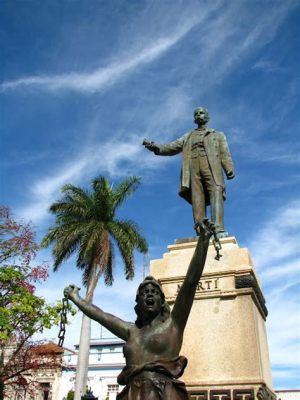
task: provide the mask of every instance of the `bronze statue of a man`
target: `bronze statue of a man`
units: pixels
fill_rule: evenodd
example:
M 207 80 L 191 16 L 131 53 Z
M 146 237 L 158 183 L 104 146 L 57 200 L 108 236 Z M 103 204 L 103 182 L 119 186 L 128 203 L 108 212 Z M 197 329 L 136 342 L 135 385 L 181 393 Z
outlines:
M 164 294 L 158 282 L 151 276 L 147 277 L 140 285 L 137 292 L 135 310 L 138 318 L 135 323 L 125 321 L 87 302 L 79 296 L 77 287 L 73 285 L 68 286 L 64 292 L 66 297 L 70 299 L 88 316 L 101 324 L 114 334 L 125 341 L 123 352 L 126 360 L 126 365 L 118 377 L 118 383 L 125 386 L 121 393 L 117 394 L 117 400 L 188 400 L 188 394 L 184 384 L 177 379 L 182 375 L 187 364 L 187 358 L 179 355 L 182 344 L 184 331 L 191 308 L 198 283 L 204 268 L 210 237 L 214 228 L 213 224 L 204 219 L 199 225 L 199 239 L 185 278 L 178 293 L 172 311 L 166 302 Z
M 180 138 L 167 144 L 158 144 L 145 140 L 143 143 L 146 148 L 158 155 L 164 155 L 171 156 L 183 152 L 180 187 L 179 190 L 179 195 L 192 204 L 194 223 L 197 232 L 198 222 L 206 217 L 206 206 L 211 205 L 211 220 L 215 225 L 216 233 L 219 238 L 229 236 L 224 227 L 224 201 L 226 196 L 224 178 L 222 170 L 226 173 L 227 179 L 233 179 L 235 175 L 233 163 L 224 133 L 215 130 L 206 126 L 209 119 L 208 111 L 204 108 L 200 107 L 195 109 L 194 114 L 194 121 L 199 127 L 187 133 Z

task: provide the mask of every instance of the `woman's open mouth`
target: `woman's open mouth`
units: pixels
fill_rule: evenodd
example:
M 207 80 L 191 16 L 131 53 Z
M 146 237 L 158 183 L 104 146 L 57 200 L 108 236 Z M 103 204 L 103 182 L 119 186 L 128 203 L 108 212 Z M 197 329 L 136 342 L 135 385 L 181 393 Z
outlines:
M 145 302 L 147 306 L 153 306 L 154 304 L 154 300 L 152 299 L 147 299 Z

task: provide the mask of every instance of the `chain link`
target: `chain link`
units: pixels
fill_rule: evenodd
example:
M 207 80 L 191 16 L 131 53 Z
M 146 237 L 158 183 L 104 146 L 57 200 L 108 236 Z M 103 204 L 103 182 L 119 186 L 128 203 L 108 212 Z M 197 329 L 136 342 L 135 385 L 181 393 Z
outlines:
M 200 234 L 200 227 L 201 225 L 203 229 L 208 229 L 213 237 L 213 240 L 212 240 L 216 253 L 215 259 L 219 261 L 222 256 L 220 253 L 220 251 L 222 248 L 220 241 L 214 227 L 210 228 L 202 222 L 197 222 L 194 227 L 197 233 Z
M 68 298 L 64 297 L 62 300 L 62 307 L 60 317 L 61 317 L 60 324 L 60 330 L 58 336 L 59 340 L 58 342 L 58 346 L 62 347 L 64 342 L 66 328 L 67 320 L 68 302 Z
M 220 251 L 222 248 L 220 241 L 217 235 L 214 230 L 213 235 L 214 236 L 213 243 L 214 247 L 216 251 L 216 255 L 215 258 L 218 262 L 222 256 L 220 253 Z

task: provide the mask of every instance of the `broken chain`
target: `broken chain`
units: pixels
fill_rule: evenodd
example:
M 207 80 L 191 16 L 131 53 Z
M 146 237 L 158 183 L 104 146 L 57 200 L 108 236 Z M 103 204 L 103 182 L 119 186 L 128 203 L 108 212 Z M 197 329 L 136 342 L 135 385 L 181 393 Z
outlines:
M 62 347 L 64 342 L 66 328 L 67 320 L 68 302 L 68 298 L 64 297 L 62 300 L 62 307 L 60 317 L 61 317 L 60 324 L 60 330 L 58 336 L 59 340 L 58 342 L 58 346 Z
M 214 229 L 213 232 L 213 244 L 216 251 L 216 255 L 215 258 L 218 262 L 222 256 L 220 253 L 220 251 L 222 248 L 220 241 Z
M 205 224 L 202 221 L 201 223 L 197 222 L 194 227 L 195 229 L 198 234 L 200 233 L 198 229 L 201 225 L 203 228 L 203 229 L 207 229 L 212 235 L 213 237 L 212 241 L 215 249 L 216 250 L 216 254 L 215 258 L 218 262 L 222 256 L 220 253 L 220 251 L 222 248 L 220 241 L 214 227 L 210 228 Z

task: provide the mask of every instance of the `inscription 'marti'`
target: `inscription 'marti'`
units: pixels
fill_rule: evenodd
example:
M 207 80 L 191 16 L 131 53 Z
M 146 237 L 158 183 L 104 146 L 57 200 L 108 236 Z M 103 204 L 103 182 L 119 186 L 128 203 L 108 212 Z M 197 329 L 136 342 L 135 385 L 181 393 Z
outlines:
M 219 278 L 215 278 L 217 279 L 205 280 L 200 280 L 197 286 L 196 292 L 201 292 L 214 291 L 219 289 Z M 180 289 L 181 285 L 181 284 L 178 284 L 177 287 L 177 294 Z

